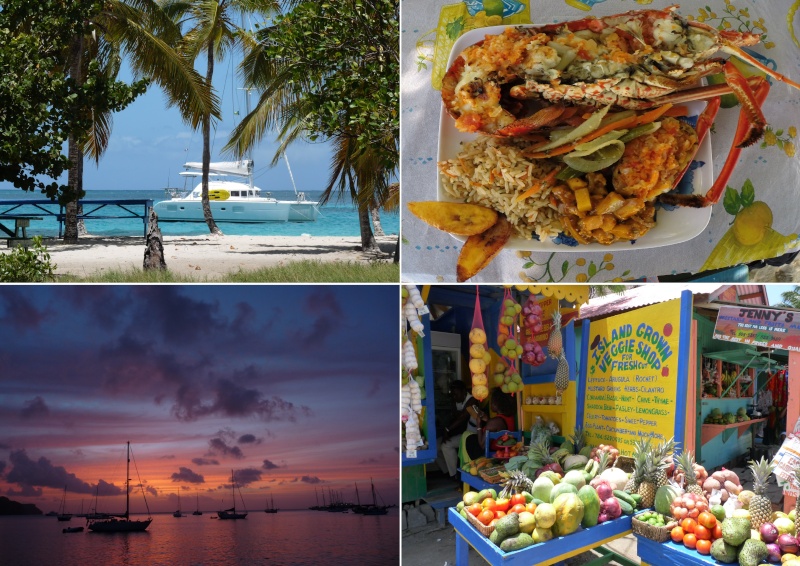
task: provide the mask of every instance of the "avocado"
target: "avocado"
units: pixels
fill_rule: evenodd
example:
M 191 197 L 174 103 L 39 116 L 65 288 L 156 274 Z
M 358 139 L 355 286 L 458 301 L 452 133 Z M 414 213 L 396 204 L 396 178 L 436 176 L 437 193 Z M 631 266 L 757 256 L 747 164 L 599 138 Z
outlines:
M 533 538 L 529 534 L 523 533 L 518 533 L 517 535 L 509 537 L 503 540 L 500 545 L 501 550 L 508 552 L 519 550 L 534 544 Z
M 495 525 L 495 532 L 497 532 L 498 539 L 502 541 L 509 537 L 519 534 L 519 515 L 516 513 L 510 513 L 500 519 L 499 519 Z

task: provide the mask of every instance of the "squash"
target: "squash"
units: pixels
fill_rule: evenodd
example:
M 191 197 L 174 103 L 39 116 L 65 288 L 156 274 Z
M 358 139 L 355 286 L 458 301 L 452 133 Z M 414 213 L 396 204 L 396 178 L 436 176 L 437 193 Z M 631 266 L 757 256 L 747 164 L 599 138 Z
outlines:
M 664 485 L 657 489 L 655 497 L 655 510 L 665 516 L 671 516 L 671 505 L 674 499 L 683 494 L 682 491 L 677 487 L 673 485 Z
M 568 471 L 574 469 L 583 469 L 588 461 L 588 457 L 577 454 L 573 454 L 565 457 L 562 464 L 563 470 Z

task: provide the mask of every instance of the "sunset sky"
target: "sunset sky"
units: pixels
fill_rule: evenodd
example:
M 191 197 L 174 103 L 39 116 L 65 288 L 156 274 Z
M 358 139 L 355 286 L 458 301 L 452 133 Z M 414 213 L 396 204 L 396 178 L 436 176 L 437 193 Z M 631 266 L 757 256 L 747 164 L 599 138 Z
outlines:
M 234 468 L 248 511 L 262 510 L 270 494 L 279 508 L 304 508 L 315 504 L 315 491 L 339 490 L 346 500 L 355 500 L 354 485 L 357 481 L 362 502 L 369 497 L 370 476 L 385 503 L 397 503 L 399 493 L 398 436 L 399 299 L 397 286 L 6 286 L 0 289 L 0 495 L 38 506 L 44 512 L 57 509 L 66 484 L 68 512 L 88 511 L 99 482 L 101 511 L 124 511 L 125 442 L 129 440 L 151 511 L 175 511 L 179 489 L 183 511 L 193 512 L 198 492 L 201 510 L 212 511 L 231 507 L 230 473 Z M 139 490 L 131 495 L 131 512 L 146 511 Z M 132 462 L 131 483 L 139 483 Z

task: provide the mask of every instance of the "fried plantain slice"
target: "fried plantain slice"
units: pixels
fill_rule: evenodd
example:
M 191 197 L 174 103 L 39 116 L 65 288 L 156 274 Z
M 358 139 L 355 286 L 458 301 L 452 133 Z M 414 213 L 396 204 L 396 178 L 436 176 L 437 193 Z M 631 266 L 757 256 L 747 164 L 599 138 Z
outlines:
M 411 212 L 425 222 L 441 230 L 457 235 L 470 236 L 482 233 L 497 223 L 499 213 L 492 209 L 478 205 L 465 203 L 457 203 L 434 201 L 424 201 L 420 202 L 409 202 L 408 207 Z
M 469 237 L 462 248 L 457 261 L 457 282 L 463 282 L 471 278 L 484 269 L 503 248 L 510 238 L 512 233 L 512 225 L 504 215 L 498 215 L 498 220 L 494 225 L 484 232 Z

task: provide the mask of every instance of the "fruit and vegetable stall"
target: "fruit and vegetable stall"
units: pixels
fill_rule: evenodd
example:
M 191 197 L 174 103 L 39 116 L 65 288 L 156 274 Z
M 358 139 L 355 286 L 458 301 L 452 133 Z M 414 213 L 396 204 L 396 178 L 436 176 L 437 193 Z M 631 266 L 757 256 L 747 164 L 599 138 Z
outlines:
M 735 563 L 757 566 L 768 561 L 800 566 L 793 495 L 800 484 L 800 459 L 784 468 L 785 509 L 776 512 L 765 491 L 777 464 L 747 451 L 749 466 L 743 476 L 701 457 L 710 441 L 730 430 L 737 432 L 762 420 L 754 411 L 753 397 L 779 372 L 797 368 L 797 351 L 790 352 L 787 360 L 741 333 L 726 334 L 716 318 L 731 320 L 714 300 L 722 295 L 680 290 L 670 298 L 648 302 L 631 309 L 577 310 L 583 299 L 558 297 L 557 287 L 532 286 L 498 287 L 424 287 L 420 298 L 433 313 L 443 304 L 459 304 L 441 319 L 464 336 L 465 375 L 476 399 L 486 400 L 494 387 L 514 395 L 517 402 L 516 426 L 526 435 L 521 443 L 511 434 L 501 436 L 495 451 L 474 459 L 462 458 L 462 476 L 466 485 L 460 500 L 446 514 L 456 533 L 456 564 L 466 564 L 470 547 L 491 564 L 554 564 L 592 548 L 608 555 L 602 545 L 634 532 L 642 565 Z M 430 357 L 422 341 L 412 342 L 404 372 L 417 384 L 408 366 Z M 419 333 L 427 333 L 433 324 L 427 312 Z M 410 455 L 408 428 L 404 426 L 405 459 Z M 710 438 L 704 429 L 708 426 L 725 428 Z M 414 410 L 414 385 L 404 415 Z M 800 401 L 790 387 L 789 404 Z M 629 565 L 627 558 L 614 556 L 615 561 Z M 748 310 L 770 310 L 750 304 Z

